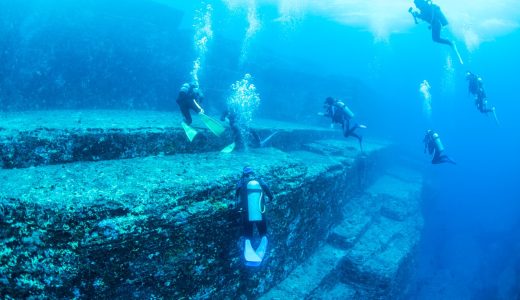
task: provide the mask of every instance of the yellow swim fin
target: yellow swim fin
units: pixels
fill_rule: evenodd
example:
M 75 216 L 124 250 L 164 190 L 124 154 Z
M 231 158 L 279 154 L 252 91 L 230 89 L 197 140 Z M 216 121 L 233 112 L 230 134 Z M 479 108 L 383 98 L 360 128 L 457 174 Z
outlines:
M 220 151 L 223 153 L 231 153 L 234 149 L 236 145 L 234 142 L 233 143 L 227 146 Z
M 192 141 L 197 134 L 198 132 L 194 129 L 188 125 L 184 122 L 181 123 L 181 124 L 184 130 L 186 135 L 188 138 L 191 143 Z
M 217 136 L 219 136 L 225 131 L 225 127 L 218 121 L 208 116 L 203 113 L 199 113 L 201 120 L 208 128 L 211 131 Z

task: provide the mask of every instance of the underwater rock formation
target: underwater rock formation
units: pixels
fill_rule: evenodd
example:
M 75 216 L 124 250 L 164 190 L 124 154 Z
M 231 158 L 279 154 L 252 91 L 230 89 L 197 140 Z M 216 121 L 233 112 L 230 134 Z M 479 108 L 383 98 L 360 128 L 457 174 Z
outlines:
M 295 270 L 281 283 L 260 299 L 396 299 L 406 287 L 406 281 L 410 266 L 409 262 L 419 241 L 423 220 L 419 209 L 422 180 L 420 174 L 404 169 L 395 169 L 382 176 L 361 195 L 356 197 L 351 197 L 343 208 L 344 220 L 331 231 L 327 243 L 322 246 L 304 263 Z
M 178 126 L 181 121 L 179 114 L 151 112 L 91 111 L 72 112 L 46 111 L 44 112 L 14 113 L 5 113 L 0 122 L 0 167 L 5 168 L 24 168 L 34 166 L 85 161 L 94 161 L 143 157 L 154 155 L 172 155 L 178 153 L 189 153 L 219 151 L 232 141 L 231 132 L 226 132 L 222 138 L 217 138 L 205 128 L 196 128 L 200 132 L 191 144 L 186 138 L 183 129 Z M 309 126 L 296 127 L 279 122 L 261 120 L 256 132 L 265 138 L 275 130 L 279 133 L 270 141 L 270 145 L 285 149 L 298 148 L 301 144 L 320 138 L 334 137 L 338 133 Z M 290 137 L 292 143 L 284 143 Z M 196 122 L 196 126 L 203 126 Z
M 179 153 L 174 155 L 50 165 L 31 168 L 0 170 L 3 186 L 0 196 L 0 267 L 1 296 L 16 298 L 163 298 L 223 299 L 259 297 L 291 276 L 299 266 L 321 253 L 336 255 L 333 280 L 325 270 L 321 275 L 333 288 L 354 281 L 371 287 L 374 295 L 388 292 L 395 286 L 389 278 L 405 269 L 405 262 L 417 239 L 420 222 L 415 181 L 409 188 L 399 181 L 389 184 L 395 193 L 388 192 L 388 179 L 376 181 L 382 171 L 378 163 L 388 145 L 374 141 L 365 143 L 365 155 L 360 155 L 356 141 L 321 139 L 311 134 L 313 142 L 297 143 L 288 138 L 293 131 L 298 136 L 298 126 L 284 124 L 288 136 L 275 142 L 284 149 L 264 148 L 227 154 L 217 152 Z M 240 213 L 233 206 L 234 186 L 244 165 L 251 165 L 267 182 L 275 194 L 275 200 L 267 206 L 269 253 L 261 267 L 254 269 L 243 266 Z M 329 287 L 325 285 L 309 289 L 308 297 L 319 288 Z M 411 196 L 402 198 L 403 191 Z

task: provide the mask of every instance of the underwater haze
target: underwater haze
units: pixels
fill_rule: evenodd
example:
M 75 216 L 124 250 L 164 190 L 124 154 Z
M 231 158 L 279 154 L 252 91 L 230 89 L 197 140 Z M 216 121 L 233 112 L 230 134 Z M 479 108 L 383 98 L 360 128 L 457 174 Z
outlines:
M 423 212 L 425 223 L 414 261 L 415 268 L 410 280 L 410 288 L 401 292 L 404 299 L 520 299 L 520 132 L 519 61 L 520 45 L 520 2 L 511 0 L 495 1 L 434 1 L 441 7 L 449 22 L 440 34 L 455 42 L 463 60 L 462 65 L 449 46 L 433 43 L 427 23 L 416 24 L 408 11 L 414 1 L 363 0 L 224 0 L 220 1 L 170 0 L 111 0 L 107 1 L 27 0 L 12 1 L 0 0 L 0 110 L 4 112 L 63 109 L 79 110 L 88 109 L 153 110 L 180 113 L 175 101 L 183 82 L 197 81 L 205 95 L 204 110 L 218 116 L 225 108 L 233 90 L 231 86 L 251 74 L 254 86 L 256 117 L 327 127 L 330 123 L 317 115 L 328 95 L 346 100 L 358 119 L 368 126 L 367 136 L 389 140 L 397 146 L 392 159 L 420 170 L 424 175 Z M 428 128 L 439 132 L 447 152 L 458 164 L 432 165 L 430 156 L 423 153 L 423 136 Z M 482 77 L 490 105 L 496 106 L 497 124 L 491 114 L 482 114 L 476 109 L 465 75 L 469 71 Z M 420 87 L 425 79 L 430 88 Z

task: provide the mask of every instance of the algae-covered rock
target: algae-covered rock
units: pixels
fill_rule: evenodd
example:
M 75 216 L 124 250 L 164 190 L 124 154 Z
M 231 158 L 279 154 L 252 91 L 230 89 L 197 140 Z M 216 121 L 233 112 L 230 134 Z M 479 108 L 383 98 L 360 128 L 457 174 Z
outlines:
M 377 144 L 367 145 L 367 157 L 361 158 L 349 150 L 351 143 L 344 143 L 346 152 L 328 156 L 305 151 L 282 152 L 273 148 L 224 155 L 217 152 L 93 162 L 84 162 L 34 168 L 1 170 L 0 175 L 4 180 L 4 187 L 0 193 L 0 228 L 2 253 L 0 257 L 0 282 L 6 283 L 1 291 L 2 297 L 85 298 L 171 298 L 220 299 L 242 297 L 249 298 L 261 295 L 283 279 L 317 249 L 327 236 L 331 228 L 344 218 L 341 208 L 348 199 L 362 190 L 361 183 L 371 181 L 371 156 L 385 147 Z M 229 205 L 233 203 L 234 187 L 244 165 L 252 165 L 275 192 L 275 201 L 267 204 L 268 212 L 270 251 L 262 267 L 253 270 L 243 265 L 242 250 L 240 213 Z

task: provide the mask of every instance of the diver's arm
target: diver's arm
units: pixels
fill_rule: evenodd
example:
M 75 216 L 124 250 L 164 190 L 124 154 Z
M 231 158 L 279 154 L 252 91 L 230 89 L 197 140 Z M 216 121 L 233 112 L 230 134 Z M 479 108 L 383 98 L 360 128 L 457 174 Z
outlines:
M 229 113 L 229 110 L 225 110 L 222 114 L 220 118 L 221 121 L 226 121 L 224 120 L 228 117 Z
M 242 184 L 242 180 L 240 180 L 237 184 L 235 191 L 235 195 L 233 205 L 234 208 L 239 207 L 240 207 L 240 196 Z
M 203 115 L 204 111 L 203 108 L 199 105 L 195 99 L 193 99 L 193 101 L 195 105 L 199 110 L 198 114 L 199 113 L 200 114 L 202 113 Z
M 262 188 L 262 189 L 265 193 L 271 202 L 274 198 L 274 196 L 269 188 L 265 183 L 263 180 L 260 179 L 258 180 Z
M 428 153 L 427 152 L 429 141 L 428 136 L 425 136 L 423 140 L 424 146 L 424 153 Z
M 418 22 L 417 18 L 419 13 L 411 7 L 410 7 L 408 11 L 413 17 L 414 19 L 415 24 L 416 24 L 417 26 Z

